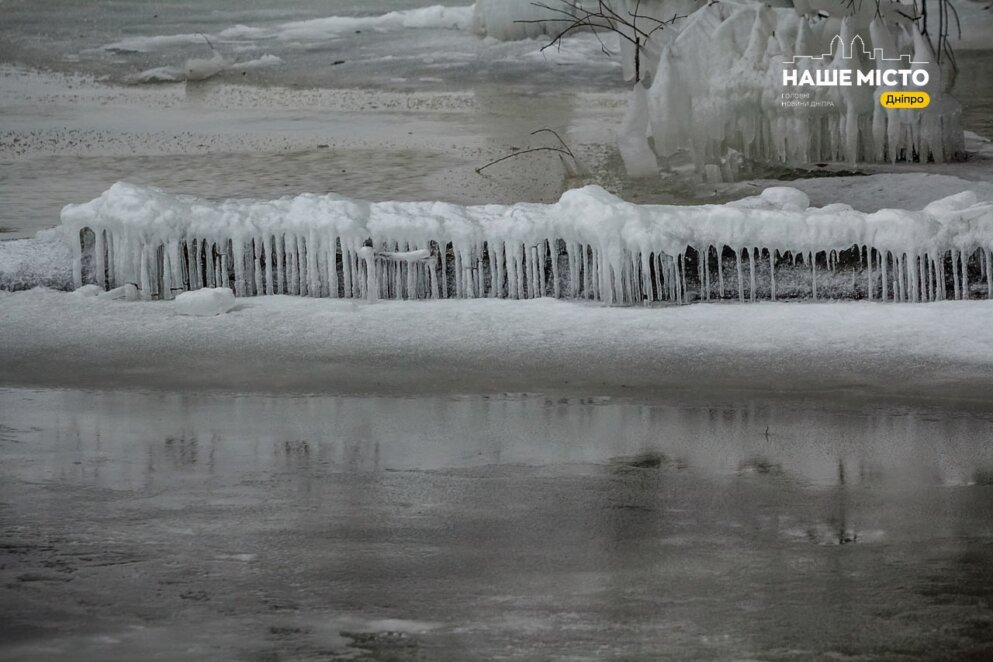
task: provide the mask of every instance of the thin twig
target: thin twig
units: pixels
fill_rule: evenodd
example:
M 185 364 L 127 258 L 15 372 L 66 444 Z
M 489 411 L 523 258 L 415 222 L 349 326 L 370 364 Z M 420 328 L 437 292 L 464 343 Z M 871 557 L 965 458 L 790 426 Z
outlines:
M 497 159 L 475 169 L 476 173 L 481 173 L 482 170 L 488 167 L 509 159 L 529 153 L 541 151 L 552 151 L 568 155 L 573 158 L 575 158 L 570 151 L 555 147 L 538 147 L 516 152 Z

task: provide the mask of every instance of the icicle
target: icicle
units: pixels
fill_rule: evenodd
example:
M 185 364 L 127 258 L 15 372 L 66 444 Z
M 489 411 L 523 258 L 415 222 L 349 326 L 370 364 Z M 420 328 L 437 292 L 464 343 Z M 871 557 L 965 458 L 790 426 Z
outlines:
M 910 302 L 914 303 L 918 301 L 917 273 L 918 275 L 916 256 L 908 255 L 909 262 L 906 266 L 907 285 L 910 297 Z
M 879 269 L 881 276 L 881 301 L 885 303 L 888 299 L 887 263 L 888 255 L 888 251 L 878 251 Z
M 453 242 L 452 250 L 454 259 L 454 272 L 456 284 L 455 297 L 458 298 L 465 298 L 465 291 L 464 274 L 461 251 Z
M 810 265 L 811 271 L 811 275 L 812 297 L 815 302 L 817 299 L 816 272 L 816 255 L 811 252 L 808 252 L 808 258 Z
M 100 229 L 95 231 L 95 243 L 94 247 L 95 263 L 95 272 L 96 284 L 103 289 L 107 289 L 105 275 L 106 268 L 105 257 L 106 248 L 104 238 L 104 230 Z
M 527 264 L 525 255 L 526 249 L 515 241 L 514 246 L 514 259 L 516 274 L 517 299 L 526 299 L 528 295 L 526 277 L 526 268 Z
M 172 273 L 171 254 L 167 244 L 163 249 L 162 287 L 161 297 L 165 300 L 170 300 L 174 298 L 172 291 L 173 284 L 172 279 Z
M 322 296 L 322 280 L 321 276 L 322 260 L 322 247 L 319 242 L 318 235 L 314 229 L 309 229 L 306 241 L 306 270 L 307 294 L 311 297 L 318 297 Z M 261 264 L 265 264 L 264 258 Z M 263 251 L 263 258 L 265 255 Z
M 550 241 L 551 247 L 551 271 L 553 295 L 556 299 L 561 298 L 561 291 L 559 271 L 559 259 L 558 240 L 554 239 Z
M 261 238 L 255 237 L 252 242 L 254 253 L 254 279 L 255 293 L 260 295 L 264 291 L 263 274 L 262 266 L 263 262 L 263 251 L 261 243 Z
M 874 301 L 873 262 L 872 247 L 867 245 L 865 248 L 866 254 L 867 284 L 867 297 L 869 301 Z
M 928 301 L 927 285 L 926 264 L 925 254 L 921 254 L 916 258 L 918 266 L 918 301 Z
M 929 301 L 938 301 L 938 296 L 937 292 L 938 284 L 934 259 L 930 253 L 925 253 L 925 258 L 927 267 L 928 279 L 928 283 Z
M 233 253 L 232 257 L 235 279 L 235 292 L 237 296 L 247 296 L 245 277 L 243 245 L 240 241 L 234 240 L 232 243 L 232 249 Z
M 339 298 L 339 285 L 337 264 L 338 244 L 338 238 L 333 234 L 331 234 L 326 248 L 326 276 L 328 284 L 328 293 L 330 298 Z M 270 286 L 272 280 L 270 277 Z M 271 266 L 271 258 L 269 261 Z
M 962 289 L 962 296 L 963 300 L 968 300 L 970 296 L 968 276 L 968 260 L 969 256 L 964 250 L 961 254 L 961 267 Z
M 706 299 L 705 286 L 705 279 L 704 275 L 705 271 L 704 260 L 704 254 L 702 250 L 697 249 L 697 270 L 699 293 L 699 300 L 702 301 Z
M 498 275 L 499 271 L 499 265 L 494 247 L 492 241 L 487 241 L 486 246 L 489 263 L 490 282 L 489 293 L 489 298 L 496 298 L 501 296 L 499 284 L 500 282 Z
M 710 272 L 710 246 L 708 245 L 704 252 L 704 263 L 705 289 L 705 298 L 709 301 L 711 297 L 710 295 L 711 291 Z
M 149 249 L 147 244 L 142 246 L 140 258 L 139 280 L 140 296 L 141 300 L 151 300 L 151 288 L 149 256 Z
M 717 264 L 718 270 L 719 292 L 718 298 L 723 299 L 725 295 L 725 285 L 723 269 L 723 252 L 725 247 L 722 243 L 719 247 L 715 247 L 717 251 Z
M 907 302 L 907 293 L 905 289 L 903 272 L 904 268 L 905 254 L 896 254 L 895 256 L 894 273 L 895 285 L 894 289 L 898 296 L 898 300 L 901 302 Z
M 376 268 L 374 251 L 372 247 L 368 246 L 364 246 L 357 251 L 358 255 L 363 261 L 366 277 L 365 293 L 368 302 L 371 303 L 378 301 L 380 284 L 378 279 L 379 275 Z
M 473 260 L 471 255 L 466 255 L 462 257 L 464 252 L 460 251 L 459 254 L 462 259 L 460 260 L 465 271 L 463 279 L 463 293 L 465 298 L 475 298 L 476 294 L 472 269 Z
M 958 260 L 958 251 L 954 250 L 951 250 L 952 273 L 953 277 L 954 293 L 954 300 L 960 300 L 963 298 L 959 275 Z
M 989 248 L 983 249 L 985 256 L 985 263 L 987 283 L 988 292 L 987 294 L 987 298 L 993 300 L 993 251 Z
M 639 253 L 641 261 L 641 286 L 644 303 L 650 303 L 656 300 L 656 291 L 655 284 L 652 273 L 652 256 L 648 251 L 643 251 Z M 655 279 L 659 276 L 656 270 Z
M 750 294 L 749 298 L 751 302 L 756 301 L 756 283 L 755 260 L 753 252 L 759 249 L 749 248 L 748 251 L 750 278 Z
M 308 242 L 303 236 L 297 236 L 296 240 L 297 254 L 295 263 L 298 271 L 298 294 L 301 296 L 307 296 L 309 292 L 309 254 L 310 252 Z
M 510 294 L 509 290 L 508 271 L 505 250 L 505 246 L 504 242 L 498 242 L 497 247 L 497 278 L 496 289 L 498 297 L 509 296 Z
M 591 257 L 593 268 L 593 275 L 592 279 L 593 287 L 593 300 L 604 301 L 603 274 L 603 269 L 601 253 L 597 248 L 593 247 Z
M 298 247 L 298 240 L 296 235 L 291 234 L 287 239 L 287 270 L 288 292 L 292 295 L 300 295 L 300 290 L 299 256 Z
M 221 256 L 221 264 L 222 286 L 226 287 L 230 287 L 229 262 L 229 249 L 227 246 Z M 174 269 L 178 268 L 178 264 L 173 256 L 171 263 Z M 173 279 L 174 283 L 181 284 L 181 277 L 178 276 Z M 174 257 L 178 252 L 178 246 L 173 254 Z
M 744 303 L 744 293 L 743 272 L 741 260 L 741 249 L 739 248 L 735 250 L 736 258 L 737 278 L 739 301 L 740 303 Z
M 539 278 L 539 296 L 542 297 L 546 296 L 547 289 L 546 274 L 546 268 L 548 249 L 547 241 L 543 239 L 539 241 L 538 247 L 536 249 L 539 258 L 536 262 L 536 266 L 538 270 Z
M 775 262 L 775 257 L 776 249 L 772 249 L 768 249 L 769 256 L 770 278 L 770 300 L 775 302 L 776 298 Z
M 650 260 L 650 264 L 654 267 L 654 274 L 655 296 L 654 300 L 660 301 L 665 299 L 665 282 L 662 271 L 662 261 L 659 254 L 655 252 L 653 260 Z

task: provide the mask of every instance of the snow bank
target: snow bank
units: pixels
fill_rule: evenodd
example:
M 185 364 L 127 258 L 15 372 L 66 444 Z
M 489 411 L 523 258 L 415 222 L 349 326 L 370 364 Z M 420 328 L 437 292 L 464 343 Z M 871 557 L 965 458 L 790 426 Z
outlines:
M 639 394 L 635 389 L 673 389 L 684 397 L 698 389 L 711 401 L 721 388 L 768 389 L 779 393 L 856 391 L 869 395 L 913 395 L 929 398 L 965 397 L 990 401 L 993 396 L 993 301 L 943 302 L 925 306 L 852 303 L 727 305 L 709 304 L 658 309 L 605 307 L 545 299 L 523 301 L 489 300 L 361 303 L 282 296 L 260 297 L 230 313 L 213 317 L 177 317 L 168 302 L 130 304 L 44 290 L 0 294 L 3 350 L 0 354 L 0 384 L 29 383 L 74 386 L 285 391 L 425 393 L 571 392 L 578 395 Z
M 236 305 L 234 292 L 225 287 L 217 287 L 185 292 L 178 295 L 175 300 L 175 309 L 178 314 L 190 316 L 214 316 L 229 312 Z
M 232 200 L 213 202 L 120 182 L 89 203 L 67 206 L 62 213 L 63 228 L 74 251 L 74 282 L 83 285 L 85 263 L 92 263 L 96 283 L 107 288 L 135 282 L 144 298 L 171 298 L 172 291 L 231 286 L 238 296 L 277 294 L 374 299 L 574 297 L 616 303 L 710 299 L 717 284 L 720 298 L 726 295 L 725 264 L 732 259 L 738 299 L 745 298 L 744 268 L 749 271 L 749 298 L 756 299 L 756 262 L 768 262 L 769 294 L 775 300 L 777 268 L 799 261 L 809 269 L 812 297 L 817 298 L 817 272 L 837 266 L 840 252 L 854 251 L 865 265 L 867 298 L 916 302 L 968 297 L 978 278 L 993 295 L 993 203 L 969 191 L 933 202 L 921 211 L 883 210 L 866 214 L 841 203 L 810 209 L 804 192 L 780 187 L 725 205 L 681 206 L 638 205 L 625 202 L 595 185 L 569 191 L 555 204 L 461 206 L 437 202 L 365 202 L 332 195 L 303 195 L 270 201 Z M 417 259 L 395 255 L 415 251 Z

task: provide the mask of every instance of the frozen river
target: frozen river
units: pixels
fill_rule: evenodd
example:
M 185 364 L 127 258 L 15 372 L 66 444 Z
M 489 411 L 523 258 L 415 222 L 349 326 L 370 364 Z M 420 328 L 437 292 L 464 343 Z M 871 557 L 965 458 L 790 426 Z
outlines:
M 413 398 L 187 394 L 6 388 L 0 399 L 0 658 L 41 660 L 194 659 L 323 659 L 352 655 L 363 659 L 594 658 L 800 659 L 812 656 L 918 657 L 988 655 L 993 648 L 993 415 L 956 407 L 851 409 L 742 400 L 650 403 L 527 396 Z

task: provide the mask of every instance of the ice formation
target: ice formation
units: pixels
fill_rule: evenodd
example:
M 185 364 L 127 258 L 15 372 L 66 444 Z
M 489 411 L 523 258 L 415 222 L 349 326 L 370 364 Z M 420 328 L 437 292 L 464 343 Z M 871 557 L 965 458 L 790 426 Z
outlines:
M 865 2 L 857 12 L 844 3 L 820 2 L 817 8 L 834 7 L 836 15 L 824 17 L 799 2 L 795 8 L 774 8 L 763 4 L 710 3 L 693 13 L 673 31 L 659 55 L 648 94 L 652 131 L 659 156 L 668 157 L 682 149 L 692 155 L 697 169 L 709 179 L 733 179 L 739 157 L 761 162 L 807 163 L 821 161 L 857 162 L 911 160 L 945 162 L 964 153 L 963 134 L 959 124 L 960 106 L 943 89 L 951 82 L 939 67 L 927 41 L 898 11 L 901 6 Z M 828 56 L 796 58 L 796 71 L 828 78 L 846 70 L 866 72 L 892 66 L 903 54 L 916 63 L 907 67 L 927 70 L 931 106 L 916 110 L 885 109 L 878 101 L 881 94 L 901 91 L 901 86 L 796 86 L 783 84 L 783 68 L 793 69 L 794 56 Z
M 332 195 L 303 195 L 270 201 L 232 200 L 213 202 L 119 182 L 91 202 L 67 206 L 62 213 L 63 228 L 73 249 L 74 280 L 77 288 L 87 280 L 106 288 L 134 287 L 141 298 L 172 298 L 175 292 L 229 286 L 239 296 L 282 294 L 377 299 L 571 297 L 612 303 L 683 302 L 716 298 L 777 299 L 777 275 L 805 273 L 811 296 L 818 299 L 818 279 L 828 281 L 844 260 L 855 260 L 863 268 L 858 274 L 864 298 L 910 302 L 968 298 L 976 288 L 993 296 L 993 203 L 970 191 L 936 201 L 920 211 L 884 210 L 867 214 L 840 203 L 812 209 L 804 192 L 776 186 L 758 196 L 723 205 L 683 206 L 638 205 L 622 201 L 596 185 L 569 191 L 555 204 L 461 206 L 438 202 L 365 202 Z
M 228 312 L 236 306 L 234 293 L 229 287 L 215 287 L 183 292 L 176 296 L 175 303 L 175 309 L 178 314 L 192 316 L 214 316 Z
M 169 66 L 157 67 L 140 72 L 129 80 L 134 83 L 159 83 L 189 81 L 194 82 L 206 80 L 227 70 L 232 69 L 244 71 L 281 65 L 282 59 L 271 54 L 265 54 L 258 58 L 246 61 L 234 62 L 228 60 L 216 51 L 210 59 L 188 59 L 182 67 Z
M 516 40 L 536 37 L 555 29 L 556 23 L 536 23 L 532 21 L 555 20 L 563 17 L 545 8 L 536 6 L 535 0 L 477 0 L 473 8 L 473 29 L 478 34 L 501 40 Z M 549 5 L 554 6 L 556 0 L 552 0 Z

